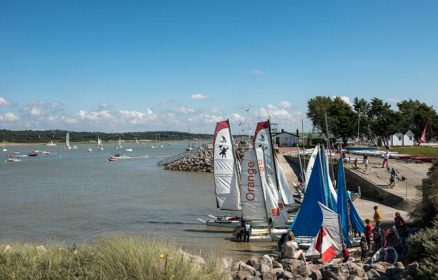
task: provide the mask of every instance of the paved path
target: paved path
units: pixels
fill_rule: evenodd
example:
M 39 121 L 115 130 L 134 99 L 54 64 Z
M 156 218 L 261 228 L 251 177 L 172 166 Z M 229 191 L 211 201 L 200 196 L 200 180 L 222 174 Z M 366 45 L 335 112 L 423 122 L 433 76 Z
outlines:
M 394 167 L 399 171 L 400 175 L 406 177 L 405 181 L 396 180 L 395 188 L 391 189 L 387 188 L 390 176 L 390 170 L 381 167 L 383 159 L 376 157 L 369 157 L 368 171 L 366 171 L 363 163 L 362 156 L 351 155 L 351 159 L 350 164 L 346 164 L 345 167 L 350 169 L 373 182 L 380 187 L 385 188 L 386 190 L 403 198 L 414 199 L 420 198 L 421 192 L 415 186 L 421 185 L 423 179 L 427 177 L 427 173 L 431 167 L 431 163 L 415 163 L 402 160 L 390 159 L 389 164 L 390 168 Z M 354 159 L 358 158 L 358 168 L 354 168 Z

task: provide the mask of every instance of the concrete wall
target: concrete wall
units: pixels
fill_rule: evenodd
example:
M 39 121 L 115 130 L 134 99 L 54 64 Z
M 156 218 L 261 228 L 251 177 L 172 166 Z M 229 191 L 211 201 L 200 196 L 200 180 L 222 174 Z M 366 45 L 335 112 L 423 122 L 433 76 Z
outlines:
M 408 210 L 412 209 L 413 205 L 413 201 L 405 199 L 386 190 L 379 186 L 374 182 L 368 179 L 361 174 L 352 169 L 345 168 L 345 174 L 347 189 L 353 192 L 358 192 L 359 186 L 361 191 L 362 196 L 378 202 L 388 206 L 396 208 L 402 210 Z M 297 166 L 299 167 L 299 162 L 297 157 L 285 155 L 285 157 L 289 163 L 295 165 L 293 168 L 295 171 Z M 337 164 L 334 164 L 334 171 L 336 177 L 337 175 Z M 306 161 L 306 167 L 307 165 L 307 159 Z M 372 212 L 372 209 L 369 210 Z

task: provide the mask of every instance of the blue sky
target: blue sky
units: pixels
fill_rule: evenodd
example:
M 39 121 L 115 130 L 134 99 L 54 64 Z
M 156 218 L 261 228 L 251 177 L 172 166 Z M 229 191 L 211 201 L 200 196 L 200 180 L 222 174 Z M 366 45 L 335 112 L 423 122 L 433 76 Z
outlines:
M 368 99 L 379 97 L 392 104 L 407 98 L 416 98 L 437 108 L 438 102 L 438 28 L 438 1 L 326 1 L 255 1 L 217 0 L 165 1 L 31 1 L 1 0 L 0 6 L 0 129 L 61 129 L 117 132 L 126 131 L 171 130 L 202 132 L 212 132 L 216 121 L 228 118 L 232 120 L 235 132 L 244 132 L 256 122 L 271 116 L 273 121 L 290 132 L 301 127 L 301 119 L 305 117 L 307 100 L 315 96 L 341 96 L 348 100 L 358 97 Z M 310 122 L 305 119 L 305 130 L 311 129 Z

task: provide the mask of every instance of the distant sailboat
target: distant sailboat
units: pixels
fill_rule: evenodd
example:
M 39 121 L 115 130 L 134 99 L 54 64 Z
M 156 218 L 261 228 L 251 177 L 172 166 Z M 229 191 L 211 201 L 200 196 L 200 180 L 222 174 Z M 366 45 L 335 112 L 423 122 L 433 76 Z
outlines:
M 3 146 L 2 150 L 3 152 L 7 152 L 7 149 L 5 147 L 5 141 L 3 141 Z
M 66 137 L 66 145 L 65 147 L 67 150 L 71 150 L 72 148 L 72 146 L 70 144 L 70 136 L 69 132 L 67 132 Z
M 122 143 L 121 137 L 119 137 L 118 142 L 115 148 L 116 149 L 122 149 L 123 148 Z
M 97 142 L 97 146 L 99 150 L 104 150 L 103 145 L 102 145 L 100 137 L 98 136 Z

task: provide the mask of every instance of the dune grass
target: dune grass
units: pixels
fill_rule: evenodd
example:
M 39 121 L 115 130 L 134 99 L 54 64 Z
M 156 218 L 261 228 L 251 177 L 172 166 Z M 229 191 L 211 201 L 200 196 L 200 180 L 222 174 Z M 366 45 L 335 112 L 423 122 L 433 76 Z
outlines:
M 217 267 L 217 262 L 213 258 L 202 265 L 194 263 L 174 245 L 158 241 L 127 237 L 118 237 L 100 240 L 92 244 L 86 245 L 63 247 L 52 245 L 41 247 L 30 244 L 16 243 L 7 245 L 3 243 L 0 247 L 0 279 L 99 279 L 103 280 L 112 279 L 229 279 L 228 272 L 224 271 Z M 166 258 L 167 265 L 165 270 Z

